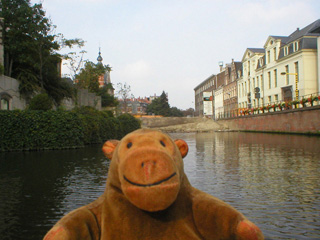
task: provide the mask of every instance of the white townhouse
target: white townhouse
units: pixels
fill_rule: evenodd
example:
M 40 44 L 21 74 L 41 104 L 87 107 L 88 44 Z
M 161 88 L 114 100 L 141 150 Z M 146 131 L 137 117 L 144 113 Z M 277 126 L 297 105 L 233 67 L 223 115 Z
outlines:
M 255 89 L 256 87 L 260 88 L 261 84 L 260 76 L 258 76 L 256 72 L 258 61 L 263 55 L 264 57 L 265 49 L 261 48 L 247 48 L 243 56 L 242 61 L 242 67 L 243 73 L 242 77 L 238 81 L 238 106 L 240 109 L 245 108 L 250 108 L 262 103 L 263 102 L 259 102 L 259 98 L 255 99 Z
M 238 81 L 238 104 L 239 108 L 246 108 L 257 107 L 282 101 L 289 101 L 312 95 L 319 94 L 319 55 L 320 19 L 302 29 L 298 29 L 288 36 L 269 36 L 265 44 L 263 49 L 247 49 L 242 60 L 243 62 L 243 79 Z

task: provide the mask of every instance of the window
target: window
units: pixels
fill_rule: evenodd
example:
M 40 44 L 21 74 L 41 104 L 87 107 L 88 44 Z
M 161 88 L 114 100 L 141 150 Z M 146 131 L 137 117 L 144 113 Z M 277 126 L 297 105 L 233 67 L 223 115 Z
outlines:
M 294 51 L 295 52 L 299 50 L 299 43 L 297 40 L 296 43 L 295 41 L 293 45 Z
M 250 61 L 248 61 L 248 76 L 250 76 Z
M 277 102 L 278 102 L 278 95 L 275 95 L 274 97 L 274 101 Z
M 277 70 L 274 70 L 274 87 L 277 87 Z
M 256 86 L 255 78 L 253 78 L 253 88 L 257 87 Z
M 259 76 L 257 76 L 256 81 L 256 86 L 259 87 Z
M 244 95 L 244 84 L 242 82 L 242 98 Z
M 284 56 L 287 56 L 288 54 L 288 47 L 284 47 Z
M 260 66 L 263 66 L 264 62 L 263 64 L 263 58 L 260 58 L 259 61 Z
M 276 46 L 273 50 L 273 58 L 275 62 L 277 59 L 277 51 Z
M 270 63 L 270 49 L 267 53 L 267 63 Z
M 286 74 L 286 85 L 289 85 L 289 76 L 290 75 Z M 285 68 L 285 72 L 288 73 L 289 73 L 289 65 L 286 65 Z
M 245 81 L 245 96 L 247 93 L 247 85 Z
M 0 109 L 5 110 L 9 110 L 9 101 L 6 99 L 1 99 Z
M 271 96 L 268 96 L 268 103 L 271 104 Z
M 271 89 L 271 74 L 272 73 L 268 72 L 268 88 Z
M 263 81 L 263 76 L 262 74 L 260 80 L 261 78 L 261 87 L 263 90 L 264 86 L 264 81 L 263 83 L 264 79 Z

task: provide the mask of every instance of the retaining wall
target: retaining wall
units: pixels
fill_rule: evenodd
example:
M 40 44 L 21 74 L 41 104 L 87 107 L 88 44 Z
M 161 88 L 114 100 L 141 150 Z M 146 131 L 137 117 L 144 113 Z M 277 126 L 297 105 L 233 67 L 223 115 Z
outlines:
M 140 119 L 142 122 L 142 126 L 150 128 L 163 127 L 175 125 L 190 123 L 196 122 L 201 120 L 203 118 L 184 117 L 163 117 L 149 118 L 141 117 Z
M 266 113 L 264 114 L 244 116 L 232 119 L 222 120 L 217 121 L 218 123 L 231 130 L 252 131 L 273 132 L 296 133 L 315 133 L 320 134 L 320 106 L 314 106 L 306 108 L 295 109 L 277 112 Z

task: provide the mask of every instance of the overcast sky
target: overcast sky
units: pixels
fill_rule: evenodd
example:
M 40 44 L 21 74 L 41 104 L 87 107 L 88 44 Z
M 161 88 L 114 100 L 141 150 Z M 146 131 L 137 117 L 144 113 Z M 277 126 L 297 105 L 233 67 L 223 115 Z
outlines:
M 112 67 L 111 80 L 117 92 L 117 82 L 130 84 L 132 93 L 136 97 L 141 97 L 161 94 L 163 90 L 168 93 L 169 104 L 181 109 L 194 108 L 194 88 L 212 74 L 219 73 L 218 62 L 230 63 L 232 59 L 236 61 L 241 61 L 246 48 L 262 48 L 269 35 L 285 36 L 289 35 L 298 28 L 302 28 L 320 18 L 320 1 L 316 0 L 226 0 L 222 1 L 210 0 L 40 0 L 31 0 L 31 4 L 42 2 L 47 15 L 57 27 L 55 33 L 61 33 L 67 38 L 81 38 L 87 42 L 83 49 L 87 51 L 85 58 L 96 63 L 100 45 L 104 64 L 108 64 Z M 63 73 L 69 73 L 68 69 L 64 68 Z

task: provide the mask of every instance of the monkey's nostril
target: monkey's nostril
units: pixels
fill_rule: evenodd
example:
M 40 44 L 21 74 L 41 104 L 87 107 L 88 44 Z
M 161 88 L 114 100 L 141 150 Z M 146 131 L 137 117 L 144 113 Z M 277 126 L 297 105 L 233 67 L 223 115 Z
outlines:
M 142 169 L 144 166 L 144 161 L 141 165 Z

